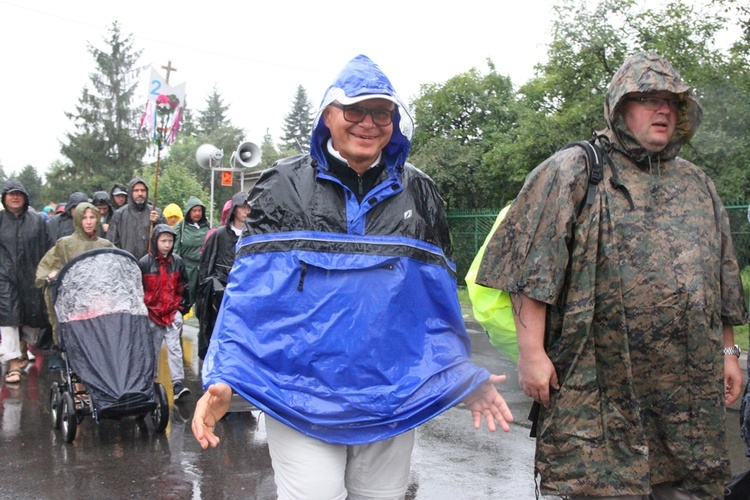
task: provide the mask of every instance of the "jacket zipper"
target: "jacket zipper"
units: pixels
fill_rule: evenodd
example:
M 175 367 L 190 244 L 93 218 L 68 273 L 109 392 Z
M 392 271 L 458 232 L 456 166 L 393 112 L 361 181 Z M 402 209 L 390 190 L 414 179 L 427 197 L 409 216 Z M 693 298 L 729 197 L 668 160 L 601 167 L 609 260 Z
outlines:
M 303 285 L 307 270 L 307 266 L 306 262 L 302 261 L 301 262 L 301 270 L 299 282 L 297 288 L 298 291 L 303 291 Z

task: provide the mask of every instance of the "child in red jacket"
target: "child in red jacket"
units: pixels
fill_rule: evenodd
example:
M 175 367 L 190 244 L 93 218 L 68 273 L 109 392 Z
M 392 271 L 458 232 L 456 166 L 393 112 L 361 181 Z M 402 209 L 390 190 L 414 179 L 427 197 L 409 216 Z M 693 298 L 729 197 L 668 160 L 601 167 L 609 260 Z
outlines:
M 177 255 L 172 253 L 176 234 L 167 224 L 157 224 L 153 229 L 149 253 L 140 259 L 139 264 L 143 275 L 144 297 L 148 312 L 154 342 L 157 364 L 162 342 L 166 340 L 169 366 L 175 401 L 191 393 L 184 385 L 184 377 L 183 356 L 180 338 L 183 323 L 182 314 L 190 308 L 189 300 L 188 279 L 183 260 Z

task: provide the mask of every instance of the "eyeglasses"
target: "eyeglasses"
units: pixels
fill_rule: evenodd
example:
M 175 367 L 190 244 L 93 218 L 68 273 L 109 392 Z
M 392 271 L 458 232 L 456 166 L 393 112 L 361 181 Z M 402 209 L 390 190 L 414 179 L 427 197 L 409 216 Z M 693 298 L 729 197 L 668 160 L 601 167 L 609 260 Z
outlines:
M 666 104 L 669 106 L 670 110 L 676 110 L 685 102 L 679 98 L 669 98 L 650 96 L 648 97 L 636 97 L 628 98 L 625 100 L 639 102 L 645 108 L 649 110 L 654 111 L 661 109 Z
M 333 101 L 330 105 L 337 108 L 342 109 L 344 120 L 351 123 L 359 123 L 363 121 L 367 115 L 370 115 L 374 124 L 378 126 L 384 127 L 391 124 L 396 115 L 396 110 L 376 109 L 367 109 L 359 106 L 347 105 L 343 105 Z

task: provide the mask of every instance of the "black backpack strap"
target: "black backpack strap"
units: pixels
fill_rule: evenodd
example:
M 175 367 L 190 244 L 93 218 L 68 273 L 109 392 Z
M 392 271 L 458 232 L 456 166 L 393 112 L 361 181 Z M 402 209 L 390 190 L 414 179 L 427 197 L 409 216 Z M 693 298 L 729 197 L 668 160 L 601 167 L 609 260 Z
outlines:
M 561 150 L 567 149 L 571 147 L 580 147 L 584 149 L 586 156 L 586 162 L 589 175 L 587 192 L 586 197 L 581 203 L 578 208 L 577 215 L 581 214 L 586 205 L 593 205 L 596 193 L 596 186 L 602 181 L 605 161 L 609 165 L 611 173 L 610 184 L 624 195 L 629 204 L 631 210 L 634 210 L 634 203 L 630 194 L 627 188 L 624 184 L 620 183 L 615 166 L 612 160 L 603 148 L 596 144 L 597 136 L 593 136 L 591 140 L 583 140 L 570 143 L 562 147 Z
M 577 212 L 578 216 L 586 205 L 593 205 L 595 198 L 597 185 L 602 181 L 605 158 L 606 153 L 596 144 L 592 141 L 587 141 L 583 140 L 570 143 L 562 147 L 561 150 L 567 149 L 573 147 L 579 147 L 583 148 L 586 156 L 586 165 L 589 176 L 586 196 L 579 206 Z

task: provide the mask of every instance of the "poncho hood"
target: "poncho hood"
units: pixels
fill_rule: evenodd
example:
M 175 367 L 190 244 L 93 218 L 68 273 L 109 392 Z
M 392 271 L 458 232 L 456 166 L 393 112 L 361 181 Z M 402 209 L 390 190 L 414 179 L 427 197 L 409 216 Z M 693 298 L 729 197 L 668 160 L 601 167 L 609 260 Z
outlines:
M 232 196 L 227 205 L 226 203 L 222 213 L 222 217 L 224 225 L 229 226 L 231 225 L 234 219 L 234 209 L 238 206 L 242 205 L 248 202 L 249 194 L 248 192 L 241 191 Z
M 103 205 L 107 205 L 110 209 L 110 214 L 112 209 L 111 200 L 109 193 L 102 191 L 95 191 L 92 197 L 91 203 L 96 206 Z
M 171 217 L 179 217 L 176 223 L 183 220 L 183 216 L 181 208 L 175 203 L 171 203 L 164 208 L 163 213 L 164 217 L 168 219 Z
M 164 233 L 171 234 L 176 241 L 177 233 L 167 224 L 162 223 L 154 226 L 151 237 L 151 244 L 150 253 L 154 258 L 158 257 L 159 253 L 157 244 L 159 236 Z M 169 250 L 171 251 L 167 255 L 167 257 L 171 256 L 173 250 Z
M 184 216 L 185 220 L 189 223 L 193 222 L 189 217 L 189 212 L 197 206 L 200 206 L 202 210 L 202 215 L 198 222 L 200 224 L 207 223 L 207 219 L 205 213 L 205 205 L 201 201 L 201 200 L 194 196 L 190 196 L 184 210 Z
M 71 210 L 77 207 L 80 203 L 87 202 L 91 201 L 85 193 L 81 192 L 73 192 L 70 196 L 68 201 L 65 206 L 64 213 L 71 217 Z
M 127 204 L 136 210 L 141 211 L 147 206 L 149 201 L 148 197 L 149 193 L 149 187 L 145 180 L 139 177 L 135 177 L 129 182 L 128 187 Z M 146 201 L 140 205 L 136 203 L 132 196 L 134 185 L 141 183 L 145 188 L 147 193 L 146 197 Z
M 624 97 L 628 94 L 636 92 L 648 92 L 667 91 L 676 94 L 685 101 L 678 111 L 677 125 L 671 143 L 661 151 L 650 156 L 663 161 L 674 158 L 685 143 L 689 142 L 696 132 L 702 122 L 702 109 L 693 89 L 685 83 L 679 74 L 666 59 L 654 52 L 640 52 L 628 58 L 614 76 L 606 93 L 604 107 L 605 119 L 614 140 L 615 146 L 638 163 L 649 155 L 648 151 L 641 146 L 626 125 L 620 109 Z
M 93 237 L 89 236 L 84 230 L 82 224 L 82 220 L 84 213 L 87 209 L 93 210 L 98 221 L 101 214 L 99 209 L 91 203 L 87 202 L 82 202 L 78 204 L 73 216 L 74 231 L 80 237 L 86 240 L 96 239 L 96 232 L 99 227 L 98 222 L 95 228 Z
M 3 187 L 2 194 L 2 203 L 5 209 L 5 198 L 8 193 L 12 191 L 18 191 L 24 194 L 25 198 L 25 203 L 22 211 L 25 212 L 29 209 L 29 197 L 28 193 L 24 187 L 21 182 L 15 179 L 10 179 L 5 182 Z
M 393 123 L 393 131 L 391 139 L 382 152 L 384 161 L 389 172 L 393 172 L 395 168 L 403 165 L 408 155 L 414 128 L 414 122 L 406 106 L 394 89 L 390 81 L 377 64 L 364 55 L 358 55 L 347 64 L 326 92 L 314 119 L 310 145 L 310 154 L 322 168 L 327 168 L 327 159 L 325 153 L 326 144 L 331 134 L 322 117 L 323 112 L 327 106 L 341 98 L 352 98 L 368 94 L 377 94 L 389 96 L 396 105 L 396 116 Z

